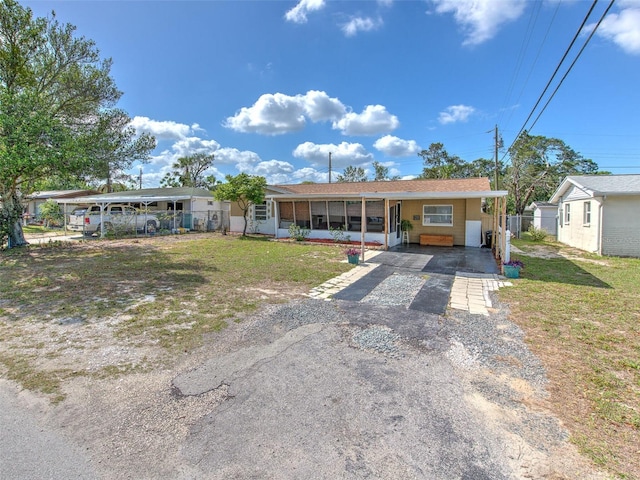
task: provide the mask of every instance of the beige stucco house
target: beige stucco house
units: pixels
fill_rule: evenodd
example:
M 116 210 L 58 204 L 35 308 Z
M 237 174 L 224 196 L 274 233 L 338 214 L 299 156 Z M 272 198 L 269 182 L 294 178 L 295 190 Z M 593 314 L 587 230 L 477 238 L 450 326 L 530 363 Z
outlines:
M 552 197 L 550 201 L 558 204 L 558 241 L 580 249 L 605 255 L 640 257 L 640 174 L 623 175 L 570 176 L 565 178 Z
M 410 243 L 449 245 L 480 246 L 483 241 L 483 232 L 485 228 L 491 229 L 491 218 L 483 213 L 483 202 L 506 197 L 507 191 L 492 191 L 488 178 L 382 181 L 378 182 L 323 183 L 269 186 L 265 203 L 252 210 L 250 219 L 256 232 L 274 235 L 278 238 L 289 237 L 289 226 L 294 224 L 308 230 L 309 238 L 333 238 L 333 230 L 340 229 L 354 241 L 375 242 L 387 248 L 402 243 L 401 220 L 409 220 L 413 226 L 408 239 Z M 238 217 L 231 206 L 231 229 L 241 231 Z

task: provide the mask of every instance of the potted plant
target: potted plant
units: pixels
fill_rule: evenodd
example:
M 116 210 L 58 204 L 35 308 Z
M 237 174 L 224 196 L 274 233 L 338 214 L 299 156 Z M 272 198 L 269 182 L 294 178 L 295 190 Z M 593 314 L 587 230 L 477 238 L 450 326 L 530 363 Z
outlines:
M 358 265 L 359 261 L 360 254 L 360 250 L 356 248 L 352 247 L 347 249 L 346 248 L 345 252 L 348 258 L 348 262 L 351 264 Z
M 512 260 L 504 263 L 503 266 L 504 275 L 508 278 L 519 278 L 520 271 L 524 266 L 523 262 L 516 260 Z
M 400 225 L 401 231 L 405 231 L 409 232 L 413 230 L 413 225 L 411 221 L 406 219 L 402 219 Z

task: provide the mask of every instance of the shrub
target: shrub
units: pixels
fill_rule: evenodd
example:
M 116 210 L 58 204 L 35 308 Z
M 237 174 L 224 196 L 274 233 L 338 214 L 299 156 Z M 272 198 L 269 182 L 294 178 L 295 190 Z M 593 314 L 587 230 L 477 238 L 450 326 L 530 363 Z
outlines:
M 290 237 L 298 241 L 303 241 L 310 235 L 310 230 L 301 227 L 295 224 L 291 224 L 289 227 L 289 231 Z
M 344 227 L 337 228 L 333 228 L 329 226 L 329 231 L 333 238 L 335 243 L 346 243 L 350 242 L 351 238 L 350 235 L 345 234 L 345 232 Z
M 548 233 L 545 229 L 541 228 L 538 228 L 533 225 L 531 225 L 528 230 L 529 238 L 530 236 L 531 241 L 538 242 L 544 241 L 548 234 Z

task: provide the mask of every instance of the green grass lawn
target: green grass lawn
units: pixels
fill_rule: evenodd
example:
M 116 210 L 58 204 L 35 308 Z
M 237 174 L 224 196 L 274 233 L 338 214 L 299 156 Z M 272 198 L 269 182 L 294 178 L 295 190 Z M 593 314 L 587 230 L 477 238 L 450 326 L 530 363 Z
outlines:
M 0 253 L 0 344 L 13 344 L 12 348 L 0 348 L 0 363 L 9 378 L 48 393 L 54 392 L 71 373 L 62 368 L 43 373 L 35 366 L 42 358 L 42 340 L 31 340 L 34 329 L 45 328 L 57 335 L 56 322 L 78 322 L 88 335 L 103 335 L 105 320 L 119 318 L 108 330 L 108 336 L 115 338 L 114 344 L 151 344 L 161 347 L 169 354 L 194 350 L 201 346 L 205 334 L 220 330 L 266 303 L 279 303 L 306 293 L 313 287 L 353 267 L 346 263 L 342 248 L 327 246 L 266 241 L 264 237 L 245 237 L 210 235 L 186 235 L 137 240 L 100 241 L 14 249 Z M 130 366 L 121 364 L 114 372 L 128 370 Z M 64 340 L 51 337 L 49 344 Z
M 499 290 L 500 299 L 510 305 L 512 319 L 524 329 L 529 346 L 543 360 L 550 379 L 550 404 L 571 432 L 572 441 L 597 464 L 606 468 L 620 478 L 640 478 L 640 260 L 595 256 L 564 247 L 555 243 L 533 243 L 525 239 L 512 242 L 526 254 L 551 253 L 553 258 L 542 258 L 526 255 L 513 255 L 526 264 L 513 288 Z

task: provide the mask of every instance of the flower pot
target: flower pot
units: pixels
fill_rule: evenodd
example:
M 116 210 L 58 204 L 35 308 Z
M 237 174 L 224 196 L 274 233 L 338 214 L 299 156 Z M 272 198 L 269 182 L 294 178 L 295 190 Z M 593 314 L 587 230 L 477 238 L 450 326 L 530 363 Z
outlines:
M 358 265 L 359 263 L 359 254 L 355 255 L 348 255 L 348 263 Z
M 504 275 L 508 278 L 519 278 L 520 271 L 521 267 L 514 266 L 510 265 L 503 265 L 504 273 Z

